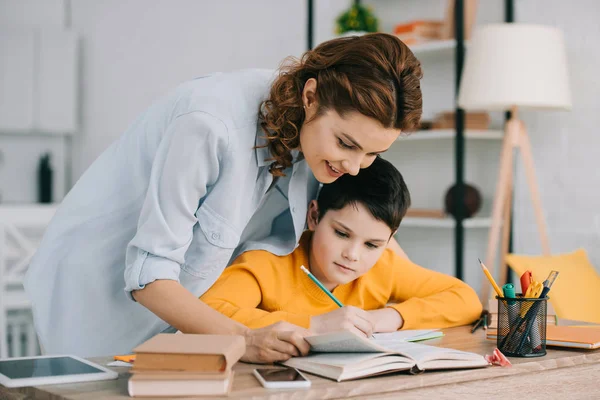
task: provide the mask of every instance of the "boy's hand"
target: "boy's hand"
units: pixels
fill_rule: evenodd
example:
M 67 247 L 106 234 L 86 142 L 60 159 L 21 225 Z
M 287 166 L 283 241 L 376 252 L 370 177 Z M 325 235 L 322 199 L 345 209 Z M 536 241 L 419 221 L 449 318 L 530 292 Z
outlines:
M 305 329 L 287 322 L 282 321 L 259 329 L 250 329 L 245 333 L 246 345 L 246 351 L 241 361 L 252 363 L 272 363 L 280 361 L 284 361 L 294 356 L 303 356 L 309 353 L 310 346 L 303 338 L 311 333 Z
M 387 307 L 385 308 L 368 311 L 367 312 L 372 323 L 374 327 L 374 332 L 393 332 L 399 329 L 404 325 L 404 321 L 400 313 L 393 308 Z
M 343 329 L 350 331 L 360 336 L 370 337 L 374 331 L 374 327 L 370 318 L 367 312 L 359 308 L 351 306 L 346 306 L 324 314 L 311 317 L 310 324 L 310 331 L 317 334 L 338 331 Z

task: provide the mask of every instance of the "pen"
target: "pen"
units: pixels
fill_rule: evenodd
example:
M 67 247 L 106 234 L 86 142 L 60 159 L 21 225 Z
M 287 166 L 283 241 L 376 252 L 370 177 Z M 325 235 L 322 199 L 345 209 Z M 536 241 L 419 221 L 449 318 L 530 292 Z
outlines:
M 514 286 L 512 283 L 507 283 L 502 287 L 504 296 L 507 300 L 506 305 L 508 316 L 509 327 L 515 322 L 518 314 L 517 309 L 518 305 L 517 305 L 515 300 L 513 300 L 516 296 Z
M 301 265 L 301 269 L 325 294 L 329 297 L 340 307 L 344 307 L 344 305 L 325 287 L 309 270 L 304 267 L 304 265 Z
M 487 268 L 481 261 L 479 258 L 478 260 L 482 268 L 485 275 L 492 285 L 494 289 L 499 297 L 503 297 L 503 294 L 501 290 L 495 281 L 490 272 Z
M 479 318 L 474 325 L 471 330 L 470 333 L 473 333 L 479 328 L 483 321 L 483 316 Z

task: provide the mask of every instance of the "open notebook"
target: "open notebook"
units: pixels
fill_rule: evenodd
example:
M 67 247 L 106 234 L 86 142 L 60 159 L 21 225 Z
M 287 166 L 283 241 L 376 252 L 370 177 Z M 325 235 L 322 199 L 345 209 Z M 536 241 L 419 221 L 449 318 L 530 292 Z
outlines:
M 337 382 L 397 371 L 408 371 L 415 373 L 435 369 L 448 369 L 484 367 L 490 364 L 481 355 L 452 349 L 448 349 L 409 342 L 405 340 L 394 340 L 392 335 L 382 338 L 368 339 L 360 337 L 347 331 L 308 337 L 306 339 L 311 346 L 312 354 L 305 357 L 295 357 L 285 362 L 285 365 L 338 381 Z

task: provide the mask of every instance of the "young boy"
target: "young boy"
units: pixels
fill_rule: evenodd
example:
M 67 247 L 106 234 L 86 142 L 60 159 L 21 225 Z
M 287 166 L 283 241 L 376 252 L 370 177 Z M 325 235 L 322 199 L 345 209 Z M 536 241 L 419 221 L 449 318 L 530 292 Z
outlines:
M 288 256 L 277 256 L 265 251 L 249 251 L 240 255 L 201 298 L 205 303 L 231 318 L 251 328 L 259 328 L 280 321 L 286 321 L 309 329 L 316 334 L 346 328 L 351 330 L 383 332 L 400 329 L 439 328 L 468 324 L 480 316 L 482 306 L 475 291 L 458 279 L 416 265 L 386 248 L 389 240 L 396 231 L 410 204 L 409 192 L 401 175 L 393 165 L 378 157 L 370 167 L 353 176 L 346 174 L 332 183 L 323 186 L 316 201 L 310 203 L 307 220 L 309 231 L 304 233 L 297 248 Z M 345 307 L 341 309 L 300 269 L 303 264 Z M 358 310 L 346 306 L 353 306 L 367 311 Z

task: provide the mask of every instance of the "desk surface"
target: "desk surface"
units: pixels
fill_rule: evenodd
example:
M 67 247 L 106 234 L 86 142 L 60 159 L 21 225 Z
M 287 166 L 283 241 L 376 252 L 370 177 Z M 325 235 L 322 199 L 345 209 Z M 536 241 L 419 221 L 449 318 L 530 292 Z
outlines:
M 484 398 L 492 394 L 503 393 L 503 399 L 517 393 L 520 398 L 532 398 L 540 394 L 539 390 L 556 395 L 563 393 L 568 398 L 589 398 L 597 396 L 598 387 L 597 383 L 600 378 L 600 350 L 588 351 L 566 350 L 549 348 L 547 356 L 536 358 L 510 358 L 514 366 L 507 368 L 498 367 L 438 372 L 427 372 L 416 376 L 402 373 L 340 383 L 311 375 L 312 387 L 307 390 L 285 391 L 264 389 L 250 373 L 255 365 L 239 363 L 234 367 L 236 372 L 232 390 L 228 398 L 235 399 L 288 399 L 326 399 L 356 397 L 365 398 L 390 399 L 399 397 L 397 391 L 402 391 L 402 398 L 435 398 L 439 399 L 462 398 Z M 11 395 L 19 399 L 24 395 L 36 398 L 55 399 L 128 399 L 127 389 L 128 367 L 112 368 L 120 373 L 118 380 L 12 389 L 0 388 L 0 397 L 5 398 Z M 483 354 L 491 354 L 495 346 L 495 341 L 485 340 L 485 331 L 479 330 L 474 334 L 469 334 L 469 327 L 444 329 L 445 337 L 427 341 L 427 344 L 458 349 Z M 104 365 L 112 360 L 106 357 L 92 360 Z

